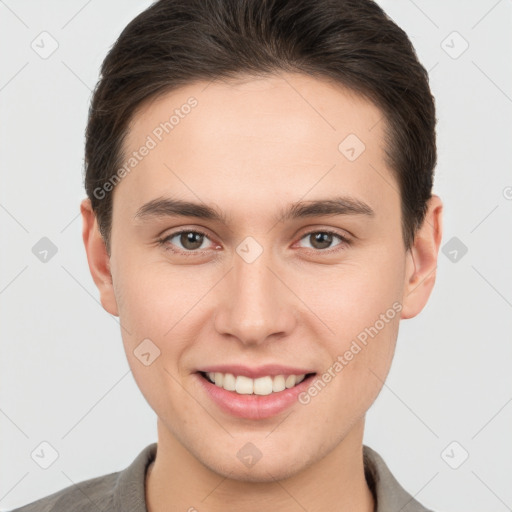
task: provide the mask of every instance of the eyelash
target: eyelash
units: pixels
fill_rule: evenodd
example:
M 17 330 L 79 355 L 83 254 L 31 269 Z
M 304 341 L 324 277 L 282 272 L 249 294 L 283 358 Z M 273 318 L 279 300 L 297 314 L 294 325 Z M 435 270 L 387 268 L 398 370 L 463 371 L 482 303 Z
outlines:
M 191 250 L 187 251 L 179 250 L 174 250 L 167 245 L 170 240 L 175 237 L 184 233 L 190 233 L 199 234 L 209 239 L 209 236 L 205 233 L 199 230 L 184 229 L 172 233 L 158 240 L 159 246 L 163 246 L 165 250 L 169 250 L 175 253 L 190 256 L 201 254 L 205 250 Z M 351 240 L 332 230 L 315 230 L 303 234 L 300 240 L 312 235 L 320 233 L 332 235 L 340 239 L 340 243 L 332 248 L 323 249 L 305 248 L 318 253 L 328 253 L 337 252 L 339 246 L 348 246 L 351 244 Z

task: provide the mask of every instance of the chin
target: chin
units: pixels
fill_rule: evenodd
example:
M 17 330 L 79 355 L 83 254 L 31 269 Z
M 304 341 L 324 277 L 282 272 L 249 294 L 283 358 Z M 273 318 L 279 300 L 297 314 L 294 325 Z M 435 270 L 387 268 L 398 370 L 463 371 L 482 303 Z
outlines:
M 212 471 L 217 474 L 223 477 L 240 482 L 263 483 L 269 483 L 291 477 L 305 469 L 315 461 L 310 460 L 306 460 L 303 453 L 294 456 L 283 457 L 277 448 L 272 457 L 268 457 L 262 456 L 256 463 L 251 466 L 247 466 L 236 457 L 226 461 L 210 460 L 206 462 L 203 458 L 202 463 Z M 218 454 L 220 459 L 225 454 Z

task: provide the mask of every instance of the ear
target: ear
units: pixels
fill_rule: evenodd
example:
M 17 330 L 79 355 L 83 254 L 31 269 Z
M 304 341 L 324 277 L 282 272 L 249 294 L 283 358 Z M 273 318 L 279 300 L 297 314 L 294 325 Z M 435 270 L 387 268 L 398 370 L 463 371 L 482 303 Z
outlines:
M 406 256 L 406 269 L 403 294 L 401 319 L 411 318 L 419 314 L 426 304 L 433 288 L 435 282 L 438 254 L 442 236 L 442 217 L 443 205 L 441 199 L 436 195 L 432 195 L 428 202 L 428 208 L 422 225 L 417 232 L 412 246 Z
M 89 199 L 84 199 L 81 203 L 80 207 L 83 223 L 82 234 L 90 271 L 93 279 L 99 291 L 101 304 L 106 311 L 113 315 L 118 316 L 118 312 L 117 303 L 115 297 L 112 278 L 110 270 L 110 258 L 107 253 L 106 247 L 103 239 L 100 233 L 95 213 L 94 213 Z

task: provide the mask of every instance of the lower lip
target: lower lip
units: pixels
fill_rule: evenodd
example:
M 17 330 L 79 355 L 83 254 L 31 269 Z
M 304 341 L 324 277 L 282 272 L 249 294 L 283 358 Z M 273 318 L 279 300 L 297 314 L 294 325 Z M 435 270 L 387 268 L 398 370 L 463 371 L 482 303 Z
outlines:
M 234 416 L 242 418 L 255 420 L 269 418 L 282 412 L 293 404 L 298 401 L 298 395 L 309 387 L 315 375 L 310 375 L 297 385 L 279 392 L 264 395 L 246 394 L 248 395 L 239 394 L 233 391 L 228 391 L 210 382 L 207 378 L 203 377 L 199 372 L 194 375 L 196 375 L 207 394 L 222 410 Z

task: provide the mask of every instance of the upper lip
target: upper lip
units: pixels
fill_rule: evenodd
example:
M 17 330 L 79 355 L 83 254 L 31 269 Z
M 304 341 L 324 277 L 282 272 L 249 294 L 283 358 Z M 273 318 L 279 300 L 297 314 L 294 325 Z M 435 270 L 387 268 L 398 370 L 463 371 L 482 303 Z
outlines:
M 210 373 L 208 372 L 230 373 L 236 376 L 245 376 L 253 379 L 266 376 L 289 375 L 299 375 L 311 373 L 315 373 L 312 370 L 296 367 L 285 366 L 277 364 L 268 364 L 256 367 L 250 367 L 238 364 L 228 365 L 216 365 L 206 366 L 197 370 L 199 372 Z

